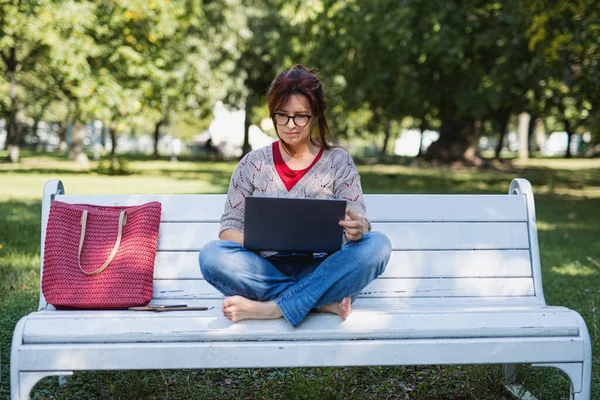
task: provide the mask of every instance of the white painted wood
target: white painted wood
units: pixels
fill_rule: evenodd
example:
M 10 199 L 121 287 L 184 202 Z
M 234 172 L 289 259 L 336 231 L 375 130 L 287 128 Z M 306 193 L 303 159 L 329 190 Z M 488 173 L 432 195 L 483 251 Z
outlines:
M 21 400 L 22 396 L 21 397 L 20 374 L 22 369 L 21 366 L 21 359 L 20 357 L 21 347 L 23 343 L 23 334 L 27 317 L 22 317 L 17 323 L 14 329 L 11 346 L 10 363 L 10 382 L 11 400 Z M 39 371 L 39 368 L 35 368 L 31 371 Z M 28 393 L 24 394 L 28 396 Z
M 366 194 L 365 199 L 369 218 L 376 222 L 386 222 L 400 221 L 415 222 L 420 221 L 431 222 L 435 221 L 444 222 L 527 221 L 527 211 L 524 198 L 514 197 L 508 198 L 504 195 L 382 195 Z M 224 208 L 226 196 L 219 194 L 184 195 L 75 195 L 59 196 L 58 200 L 70 203 L 78 203 L 108 205 L 135 205 L 151 201 L 160 201 L 163 205 L 163 221 L 177 221 L 181 222 L 202 221 L 219 221 Z
M 376 279 L 361 292 L 361 296 L 376 297 L 402 297 L 409 296 L 432 297 L 497 296 L 528 296 L 534 294 L 532 281 L 528 278 L 449 278 L 433 279 Z
M 202 312 L 143 313 L 132 317 L 132 312 L 124 312 L 120 317 L 90 316 L 79 318 L 39 319 L 27 321 L 23 339 L 25 344 L 67 343 L 102 343 L 204 341 L 263 341 L 280 340 L 284 341 L 321 340 L 396 339 L 515 337 L 579 336 L 579 329 L 576 318 L 568 311 L 525 311 L 519 312 L 498 310 L 493 313 L 485 312 L 391 313 L 383 311 L 362 310 L 353 312 L 346 321 L 329 314 L 311 314 L 298 328 L 293 328 L 284 319 L 263 321 L 250 320 L 233 323 L 218 315 L 208 316 Z
M 449 250 L 447 251 L 394 251 L 384 273 L 381 277 L 388 278 L 466 277 L 531 277 L 530 259 L 528 250 L 475 250 L 457 251 Z M 168 251 L 162 251 L 157 254 L 155 266 L 154 279 L 203 279 L 198 262 L 198 252 L 194 251 L 187 252 L 183 251 L 172 252 Z
M 477 297 L 419 298 L 415 297 L 397 298 L 358 298 L 352 305 L 352 311 L 383 311 L 389 313 L 419 313 L 424 314 L 429 313 L 452 312 L 462 313 L 475 312 L 485 313 L 506 312 L 557 311 L 569 311 L 563 307 L 557 307 L 541 306 L 534 296 L 528 297 Z M 57 310 L 59 311 L 40 312 L 29 315 L 27 320 L 69 318 L 87 318 L 90 314 L 108 318 L 113 317 L 119 318 L 123 317 L 123 313 L 131 313 L 127 310 Z M 209 307 L 209 310 L 198 313 L 202 316 L 222 316 L 222 297 L 213 299 L 187 299 L 183 301 L 175 299 L 167 300 L 152 299 L 152 304 L 158 305 L 177 304 L 184 303 L 190 307 L 199 306 Z M 161 313 L 163 319 L 175 315 L 175 312 Z M 160 315 L 157 313 L 137 312 L 137 315 Z
M 41 278 L 43 274 L 43 264 L 44 260 L 43 257 L 45 245 L 45 240 L 47 225 L 51 203 L 54 197 L 65 193 L 63 183 L 59 180 L 49 180 L 44 186 L 42 198 L 41 232 L 40 257 L 41 266 L 40 267 L 40 298 L 38 308 L 38 310 L 42 310 L 47 307 L 47 303 L 41 289 Z
M 74 204 L 80 203 L 85 204 L 93 204 L 111 206 L 126 206 L 137 205 L 153 201 L 159 201 L 162 205 L 161 220 L 164 222 L 219 222 L 224 209 L 226 195 L 222 194 L 210 194 L 194 195 L 190 194 L 164 195 L 145 194 L 141 195 L 72 195 L 60 196 L 55 199 Z
M 367 297 L 429 297 L 500 296 L 530 296 L 534 295 L 532 279 L 528 278 L 471 278 L 443 279 L 434 278 L 430 279 L 376 279 L 361 292 L 360 296 Z M 153 299 L 177 299 L 222 298 L 222 294 L 204 280 L 155 280 L 154 285 Z
M 213 223 L 161 223 L 159 233 L 158 251 L 194 251 L 199 252 L 201 248 L 209 242 L 218 239 L 218 235 L 220 227 L 220 223 L 215 222 Z
M 228 368 L 340 366 L 393 365 L 485 364 L 543 362 L 555 362 L 559 360 L 574 362 L 583 358 L 583 348 L 580 341 L 571 337 L 560 338 L 490 338 L 448 339 L 366 340 L 332 341 L 286 341 L 252 342 L 161 343 L 97 344 L 67 344 L 27 345 L 20 348 L 21 370 L 47 369 L 51 366 L 57 370 L 91 370 Z
M 537 226 L 533 191 L 530 183 L 524 179 L 514 179 L 511 183 L 508 194 L 517 197 L 521 197 L 525 198 L 527 213 L 528 232 L 530 247 L 530 253 L 533 276 L 534 276 L 534 287 L 536 294 L 541 300 L 545 302 L 543 290 L 541 271 L 541 264 L 539 250 L 539 244 L 537 232 Z
M 491 223 L 391 223 L 372 223 L 372 229 L 386 234 L 390 240 L 394 250 L 458 250 L 485 249 L 529 249 L 527 224 L 523 222 Z M 158 250 L 163 251 L 199 251 L 204 245 L 210 241 L 218 239 L 220 223 L 161 223 Z
M 550 367 L 558 369 L 562 371 L 569 377 L 571 384 L 571 392 L 581 392 L 583 384 L 583 363 L 533 363 L 532 366 L 535 367 Z
M 581 362 L 570 363 L 566 362 L 552 363 L 532 363 L 533 366 L 547 366 L 557 368 L 563 370 L 569 377 L 571 381 L 571 391 L 570 398 L 574 400 L 590 400 L 591 393 L 592 373 L 592 346 L 590 336 L 585 322 L 579 313 L 573 311 L 573 315 L 577 318 L 580 326 L 580 336 L 582 340 L 583 350 L 583 357 Z M 581 387 L 578 386 L 581 381 Z
M 19 392 L 11 395 L 11 399 L 16 400 L 27 400 L 31 397 L 29 395 L 34 386 L 41 380 L 47 377 L 60 375 L 62 376 L 67 375 L 71 375 L 74 373 L 70 371 L 42 371 L 38 372 L 20 372 L 18 381 L 19 387 Z
M 546 307 L 543 295 L 533 195 L 529 182 L 519 179 L 512 182 L 508 195 L 366 195 L 365 199 L 374 228 L 388 234 L 395 249 L 386 273 L 366 288 L 353 305 L 353 312 L 347 321 L 328 314 L 312 314 L 297 328 L 291 328 L 284 320 L 229 322 L 221 314 L 222 295 L 201 278 L 197 262 L 198 252 L 207 241 L 216 239 L 225 195 L 57 195 L 56 199 L 69 202 L 114 205 L 132 205 L 157 200 L 164 205 L 155 278 L 154 304 L 186 303 L 191 306 L 209 306 L 209 311 L 155 313 L 112 310 L 100 311 L 56 311 L 40 296 L 40 311 L 23 318 L 15 327 L 11 353 L 11 395 L 13 399 L 25 398 L 37 380 L 47 375 L 68 375 L 74 370 L 383 365 L 478 364 L 499 363 L 513 367 L 519 363 L 532 363 L 537 366 L 552 366 L 565 370 L 573 382 L 572 399 L 589 400 L 591 389 L 591 343 L 586 325 L 580 315 L 563 307 Z M 64 191 L 60 181 L 51 181 L 45 186 L 42 210 L 42 239 L 46 226 L 51 196 Z
M 364 195 L 369 218 L 376 222 L 391 221 L 399 221 L 414 222 L 418 221 L 433 222 L 457 222 L 526 221 L 527 216 L 524 201 L 520 199 L 502 199 L 502 195 L 461 195 L 454 194 L 450 195 Z
M 442 251 L 394 251 L 382 277 L 387 278 L 418 278 L 437 277 L 444 278 L 457 277 L 461 278 L 474 277 L 531 277 L 531 269 L 528 250 L 468 250 L 464 251 L 444 250 Z

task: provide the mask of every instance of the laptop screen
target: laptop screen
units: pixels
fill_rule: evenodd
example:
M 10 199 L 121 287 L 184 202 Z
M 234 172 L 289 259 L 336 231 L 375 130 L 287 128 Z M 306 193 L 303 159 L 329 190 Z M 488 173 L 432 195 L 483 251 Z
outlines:
M 264 250 L 310 252 L 335 252 L 341 248 L 343 236 L 343 228 L 338 223 L 345 218 L 345 210 L 347 205 L 345 200 L 327 199 L 282 198 L 252 196 L 245 198 L 244 247 L 251 250 Z

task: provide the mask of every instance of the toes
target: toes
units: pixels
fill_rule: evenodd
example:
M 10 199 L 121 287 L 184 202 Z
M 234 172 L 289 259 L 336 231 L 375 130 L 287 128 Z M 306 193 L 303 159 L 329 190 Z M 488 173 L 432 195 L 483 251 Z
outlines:
M 224 308 L 227 307 L 231 306 L 239 302 L 238 300 L 239 296 L 228 296 L 230 297 L 225 297 L 224 301 L 223 299 L 223 304 Z
M 340 316 L 345 319 L 348 317 L 351 311 L 351 301 L 350 297 L 345 297 L 340 303 Z

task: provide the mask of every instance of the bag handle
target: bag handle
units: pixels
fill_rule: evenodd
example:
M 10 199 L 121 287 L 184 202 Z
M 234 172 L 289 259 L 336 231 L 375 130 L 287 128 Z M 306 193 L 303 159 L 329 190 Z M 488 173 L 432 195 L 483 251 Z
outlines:
M 126 211 L 121 211 L 119 218 L 118 233 L 117 237 L 116 242 L 109 256 L 102 266 L 95 271 L 87 272 L 81 267 L 81 255 L 85 237 L 88 211 L 84 209 L 81 218 L 81 231 L 78 254 L 78 264 L 79 268 L 84 274 L 89 276 L 98 274 L 105 270 L 112 261 L 116 254 L 121 243 L 123 226 L 125 226 L 127 219 L 127 215 Z

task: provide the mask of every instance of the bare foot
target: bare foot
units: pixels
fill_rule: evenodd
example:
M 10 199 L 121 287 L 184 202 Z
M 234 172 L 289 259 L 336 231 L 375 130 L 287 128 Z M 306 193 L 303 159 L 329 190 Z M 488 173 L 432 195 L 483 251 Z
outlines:
M 330 304 L 317 308 L 318 312 L 323 312 L 332 313 L 338 315 L 344 319 L 347 319 L 351 312 L 351 299 L 349 296 L 344 298 L 339 302 L 334 303 Z
M 234 322 L 236 322 L 247 319 L 277 319 L 282 317 L 282 314 L 274 301 L 261 302 L 250 300 L 241 296 L 231 296 L 225 298 L 223 302 L 223 313 L 226 318 Z

